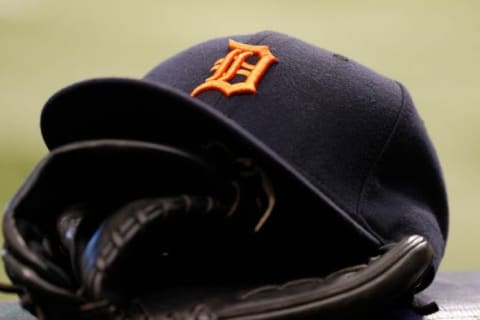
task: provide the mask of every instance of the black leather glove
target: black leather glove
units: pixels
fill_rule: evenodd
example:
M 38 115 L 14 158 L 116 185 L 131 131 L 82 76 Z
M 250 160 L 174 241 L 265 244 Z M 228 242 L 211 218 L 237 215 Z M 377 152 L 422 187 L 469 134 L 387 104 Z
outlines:
M 349 265 L 328 261 L 329 256 L 303 249 L 311 244 L 295 238 L 287 240 L 285 230 L 278 230 L 268 222 L 275 214 L 282 215 L 282 210 L 278 205 L 274 186 L 266 173 L 251 160 L 144 142 L 116 140 L 98 140 L 74 143 L 55 149 L 37 167 L 17 193 L 7 209 L 4 220 L 5 267 L 23 306 L 40 319 L 251 319 L 335 319 L 374 313 L 396 304 L 409 304 L 432 260 L 432 249 L 424 238 L 413 235 L 397 243 L 379 249 L 373 254 L 353 254 L 362 258 Z M 352 250 L 338 253 L 345 256 L 352 255 L 357 246 L 351 244 Z M 316 267 L 323 264 L 330 268 Z

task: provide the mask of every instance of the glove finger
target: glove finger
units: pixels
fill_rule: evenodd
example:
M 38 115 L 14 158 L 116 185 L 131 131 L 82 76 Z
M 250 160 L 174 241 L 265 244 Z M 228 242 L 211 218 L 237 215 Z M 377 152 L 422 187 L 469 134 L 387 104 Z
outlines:
M 422 236 L 411 236 L 397 243 L 386 252 L 372 258 L 366 263 L 343 269 L 323 278 L 314 278 L 294 279 L 285 283 L 254 287 L 247 290 L 237 287 L 224 288 L 211 286 L 205 287 L 192 297 L 174 291 L 161 292 L 156 295 L 149 295 L 142 297 L 135 302 L 137 312 L 131 315 L 131 319 L 198 319 L 243 320 L 304 319 L 365 319 L 383 312 L 393 306 L 407 305 L 411 301 L 405 300 L 413 297 L 412 289 L 419 285 L 423 275 L 429 270 L 433 255 L 433 249 Z

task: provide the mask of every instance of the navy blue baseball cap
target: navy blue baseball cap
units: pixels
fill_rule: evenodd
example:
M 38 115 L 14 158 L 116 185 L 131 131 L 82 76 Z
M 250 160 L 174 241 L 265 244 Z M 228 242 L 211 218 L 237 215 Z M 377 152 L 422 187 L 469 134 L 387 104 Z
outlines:
M 89 80 L 74 84 L 58 92 L 46 104 L 41 115 L 41 130 L 49 150 L 76 141 L 105 138 L 116 138 L 168 143 L 217 139 L 256 157 L 277 179 L 275 186 L 284 195 L 300 194 L 289 190 L 300 190 L 311 195 L 318 203 L 332 211 L 345 224 L 345 230 L 336 232 L 338 238 L 344 237 L 342 232 L 355 232 L 366 242 L 378 246 L 395 241 L 412 234 L 424 235 L 434 247 L 434 269 L 438 268 L 445 246 L 448 228 L 447 199 L 440 166 L 435 151 L 409 94 L 403 85 L 342 56 L 280 33 L 267 31 L 254 34 L 217 38 L 194 46 L 159 64 L 142 79 L 108 78 Z

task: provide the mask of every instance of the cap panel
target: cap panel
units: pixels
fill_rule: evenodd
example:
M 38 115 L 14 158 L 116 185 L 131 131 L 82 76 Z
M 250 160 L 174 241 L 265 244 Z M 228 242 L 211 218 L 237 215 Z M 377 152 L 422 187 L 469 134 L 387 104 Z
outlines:
M 366 218 L 369 224 L 383 239 L 398 240 L 406 234 L 421 234 L 429 240 L 435 251 L 434 263 L 437 268 L 443 253 L 448 232 L 448 209 L 447 198 L 442 174 L 436 153 L 408 92 L 402 86 L 404 93 L 404 105 L 394 131 L 378 161 L 366 181 L 359 208 L 359 214 Z
M 269 45 L 272 51 L 279 59 L 279 63 L 271 68 L 271 74 L 267 75 L 259 88 L 258 96 L 244 98 L 256 101 L 246 102 L 236 100 L 232 108 L 236 110 L 235 121 L 241 124 L 291 163 L 301 172 L 353 215 L 362 181 L 367 174 L 370 164 L 377 155 L 392 128 L 400 106 L 400 90 L 395 83 L 352 61 L 346 61 L 336 58 L 332 52 L 314 47 L 304 42 L 282 36 L 276 35 L 266 39 L 263 43 Z M 249 110 L 243 106 L 251 104 L 261 106 L 254 110 Z

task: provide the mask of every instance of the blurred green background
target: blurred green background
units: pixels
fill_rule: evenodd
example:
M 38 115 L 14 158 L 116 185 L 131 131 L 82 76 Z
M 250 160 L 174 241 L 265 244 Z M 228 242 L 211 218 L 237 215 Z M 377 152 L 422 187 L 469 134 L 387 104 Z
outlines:
M 442 270 L 460 270 L 480 268 L 480 256 L 475 248 L 480 242 L 479 222 L 480 174 L 480 87 L 480 1 L 331 1 L 298 0 L 294 1 L 168 1 L 150 0 L 120 1 L 0 0 L 0 204 L 5 204 L 35 164 L 45 153 L 38 126 L 40 110 L 46 99 L 58 89 L 78 80 L 100 76 L 120 76 L 139 77 L 160 61 L 189 46 L 212 37 L 270 29 L 281 31 L 345 55 L 405 84 L 409 89 L 424 120 L 437 149 L 443 166 L 449 194 L 451 214 L 450 236 L 446 255 L 442 265 Z

